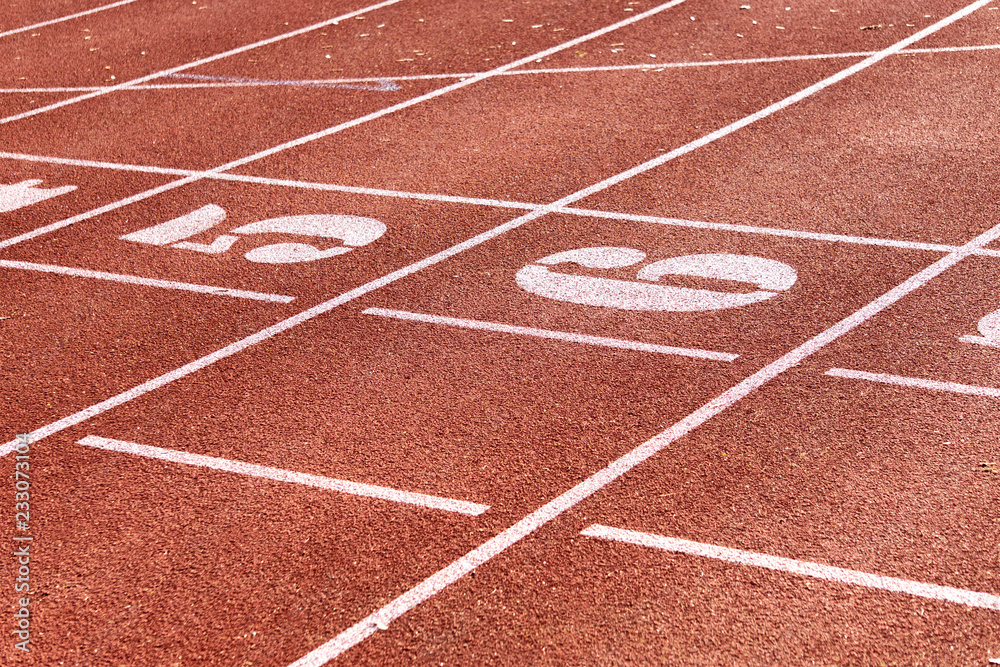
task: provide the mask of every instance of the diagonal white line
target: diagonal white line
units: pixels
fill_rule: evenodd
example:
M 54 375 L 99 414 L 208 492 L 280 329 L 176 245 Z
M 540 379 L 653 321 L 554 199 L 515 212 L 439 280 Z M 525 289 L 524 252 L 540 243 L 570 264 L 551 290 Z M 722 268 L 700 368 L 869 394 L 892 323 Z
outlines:
M 170 289 L 264 301 L 282 303 L 290 303 L 296 297 L 196 284 L 156 279 L 77 268 L 8 260 L 0 260 L 0 268 L 17 269 L 104 280 L 114 282 L 166 289 Z
M 32 30 L 81 17 L 125 5 L 135 2 L 137 0 L 121 0 L 121 1 L 77 13 L 59 18 L 42 22 L 16 29 L 0 32 L 0 38 Z
M 33 441 L 42 439 L 137 398 L 292 328 L 364 295 L 487 241 L 525 223 L 527 219 L 522 217 L 494 228 L 431 256 L 372 281 L 299 313 L 174 370 L 38 429 L 29 434 Z M 103 207 L 36 231 L 40 234 L 117 207 L 203 178 L 203 172 L 182 179 Z M 677 4 L 683 0 L 676 0 L 614 25 L 619 27 Z M 553 49 L 565 48 L 581 41 L 607 32 L 612 28 L 604 28 Z M 13 451 L 18 441 L 14 440 L 0 446 L 0 457 Z M 14 239 L 0 243 L 0 248 L 12 245 Z M 23 240 L 32 237 L 30 233 L 16 238 Z M 545 207 L 539 210 L 539 215 L 544 215 Z
M 833 368 L 824 373 L 830 376 L 867 381 L 900 386 L 995 398 L 1000 398 L 1000 389 L 995 388 L 925 379 L 839 368 Z
M 96 436 L 87 436 L 76 442 L 86 446 L 178 463 L 289 483 L 294 483 L 359 496 L 477 516 L 488 510 L 489 506 L 458 500 L 404 491 L 396 489 L 297 472 L 170 449 L 159 448 L 126 441 L 115 440 Z
M 30 117 L 116 91 L 124 89 L 174 73 L 199 66 L 313 31 L 353 17 L 401 2 L 403 0 L 387 0 L 339 16 L 328 20 L 239 47 L 217 54 L 112 86 L 101 88 L 97 90 L 4 118 L 0 119 L 0 125 Z
M 753 566 L 831 581 L 917 596 L 975 607 L 1000 611 L 1000 596 L 985 593 L 891 577 L 808 562 L 652 534 L 595 524 L 580 532 L 585 536 L 626 543 L 696 556 L 721 560 L 741 565 Z
M 362 313 L 383 317 L 442 325 L 559 340 L 576 343 L 654 353 L 730 362 L 738 358 L 739 355 L 692 348 L 686 348 L 646 343 L 642 342 L 512 325 L 485 321 L 424 314 L 381 308 L 368 308 Z
M 338 656 L 449 586 L 620 477 L 771 380 L 906 296 L 981 248 L 1000 237 L 999 224 L 918 273 L 858 311 L 769 364 L 656 436 L 647 441 L 473 550 L 429 577 L 293 663 L 289 667 L 318 667 Z M 993 0 L 980 0 L 866 60 L 863 68 L 860 63 L 844 70 L 850 74 L 831 77 L 765 109 L 765 116 L 755 114 L 749 118 L 765 117 L 832 84 L 951 24 Z M 709 135 L 711 142 L 754 121 L 735 123 Z M 609 178 L 593 187 L 593 192 L 624 180 L 626 176 Z M 584 196 L 578 193 L 561 199 L 552 206 L 569 204 Z M 706 142 L 689 143 L 679 155 L 693 150 Z M 645 171 L 650 162 L 624 173 L 632 175 Z M 665 159 L 652 162 L 662 164 Z
M 211 174 L 224 172 L 277 153 L 333 134 L 402 110 L 486 79 L 518 66 L 577 45 L 649 17 L 680 4 L 686 0 L 673 0 L 630 18 L 594 31 L 532 55 L 504 65 L 466 80 L 449 85 L 411 99 L 321 131 L 293 140 L 228 163 L 204 172 L 199 172 L 177 181 L 166 184 L 62 221 L 56 222 L 7 240 L 0 242 L 0 248 L 8 247 L 109 211 L 211 176 Z M 401 0 L 391 0 L 375 7 L 391 4 Z M 344 17 L 348 17 L 365 12 L 360 10 Z M 325 24 L 302 30 L 310 30 Z

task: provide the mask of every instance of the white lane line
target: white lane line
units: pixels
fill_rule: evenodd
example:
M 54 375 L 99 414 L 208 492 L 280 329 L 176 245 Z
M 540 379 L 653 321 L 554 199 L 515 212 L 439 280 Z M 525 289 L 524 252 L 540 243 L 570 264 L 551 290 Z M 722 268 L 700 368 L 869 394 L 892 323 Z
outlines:
M 0 260 L 0 268 L 25 270 L 104 280 L 114 282 L 166 289 L 177 290 L 279 303 L 290 303 L 295 297 L 197 284 L 162 280 L 76 268 L 9 260 Z
M 722 231 L 727 231 L 793 238 L 807 240 L 836 242 L 938 252 L 950 252 L 956 250 L 957 246 L 941 244 L 824 233 L 810 232 L 800 230 L 696 221 L 656 216 L 623 213 L 571 207 L 561 207 L 552 212 L 581 216 L 652 223 L 673 226 Z M 983 251 L 976 254 L 996 253 L 1000 257 L 1000 251 Z
M 42 22 L 16 29 L 0 32 L 0 38 L 44 27 L 50 25 L 70 20 L 125 5 L 135 2 L 137 0 L 121 0 L 121 1 L 106 5 L 101 6 L 74 14 Z
M 404 311 L 380 308 L 368 308 L 362 313 L 397 319 L 519 335 L 524 335 L 570 342 L 661 354 L 683 356 L 709 360 L 731 362 L 740 355 L 698 349 L 667 346 L 626 340 L 511 325 L 486 321 L 422 314 Z
M 434 574 L 295 662 L 289 667 L 319 667 L 374 634 L 379 626 L 384 627 L 589 497 L 768 382 L 895 303 L 972 254 L 972 250 L 1000 238 L 1000 224 L 939 260 L 867 305 L 750 376 L 655 436 L 465 555 Z
M 546 209 L 544 204 L 482 198 L 402 191 L 227 173 L 218 173 L 201 171 L 21 154 L 0 151 L 0 159 L 6 159 L 133 172 L 195 177 L 256 184 L 397 198 L 526 210 Z M 959 246 L 912 241 L 812 232 L 800 230 L 699 221 L 571 207 L 552 208 L 550 212 L 579 216 L 652 223 L 672 226 L 813 240 L 947 253 L 955 250 Z M 975 251 L 977 255 L 1000 257 L 1000 251 L 985 248 Z
M 401 2 L 403 0 L 385 0 L 385 1 L 326 20 L 312 25 L 275 36 L 204 58 L 115 85 L 87 93 L 0 119 L 0 125 L 30 117 L 89 99 L 127 88 L 171 74 L 199 66 L 307 33 L 341 21 Z
M 175 450 L 159 448 L 126 441 L 116 440 L 90 435 L 76 442 L 81 445 L 176 463 L 196 466 L 288 483 L 294 483 L 359 496 L 477 516 L 487 511 L 490 506 L 458 500 L 398 490 L 391 488 L 325 477 Z
M 758 64 L 850 58 L 863 58 L 879 53 L 874 51 L 863 51 L 807 55 L 798 55 L 725 60 L 691 61 L 600 66 L 556 68 L 528 68 L 501 72 L 497 76 L 512 76 L 571 73 L 614 72 L 623 71 L 662 72 L 669 69 Z M 483 72 L 468 72 L 397 76 L 327 79 L 312 79 L 290 82 L 279 82 L 283 85 L 322 86 L 335 86 L 350 84 L 448 79 L 464 79 L 479 75 Z M 156 90 L 274 86 L 275 82 L 243 80 L 191 83 L 159 84 L 148 84 L 129 86 L 132 90 Z M 904 49 L 895 55 L 905 55 L 1000 50 L 1000 43 L 968 46 L 915 49 Z M 55 93 L 88 92 L 110 89 L 110 86 L 78 86 L 73 87 L 23 88 L 10 88 L 0 89 L 0 93 Z
M 66 417 L 37 429 L 29 435 L 36 441 L 70 427 L 132 400 L 241 351 L 257 343 L 270 338 L 366 294 L 502 235 L 545 214 L 546 208 L 557 209 L 575 201 L 574 197 L 570 196 L 489 230 L 440 252 L 349 291 L 297 314 L 181 367 Z M 923 37 L 946 26 L 991 1 L 979 0 L 963 10 L 921 31 L 884 51 L 887 57 L 901 46 L 911 44 L 916 36 Z M 957 256 L 956 262 L 987 243 L 969 243 L 935 263 L 932 268 Z M 16 439 L 0 445 L 0 457 L 11 453 L 18 444 Z M 198 179 L 190 177 L 174 183 L 181 184 Z M 718 131 L 706 136 L 717 138 L 724 135 Z M 597 185 L 612 184 L 614 179 L 608 179 Z M 589 188 L 580 192 L 590 194 L 594 188 Z M 976 239 L 988 237 L 993 230 Z M 817 91 L 816 85 L 806 90 Z M 626 173 L 642 173 L 633 169 Z M 142 198 L 146 193 L 133 197 Z M 851 70 L 858 71 L 856 64 Z M 90 214 L 82 214 L 81 219 Z
M 850 379 L 861 380 L 907 387 L 972 395 L 985 397 L 1000 398 L 1000 389 L 987 387 L 909 377 L 839 368 L 832 368 L 824 374 L 831 376 Z
M 987 346 L 991 347 L 1000 348 L 1000 340 L 996 340 L 991 338 L 969 335 L 964 335 L 958 339 L 963 342 Z
M 419 261 L 397 270 L 308 309 L 187 364 L 59 420 L 38 428 L 29 434 L 33 442 L 42 439 L 137 398 L 301 324 L 364 295 L 497 237 L 546 213 L 544 208 L 503 224 Z M 185 178 L 61 222 L 52 224 L 40 230 L 0 243 L 0 248 L 11 245 L 19 239 L 24 240 L 72 223 L 185 184 L 199 180 L 200 175 Z M 652 15 L 677 4 L 683 0 L 674 0 L 630 19 L 566 43 L 553 49 L 566 48 L 641 18 Z M 0 457 L 13 452 L 18 441 L 14 439 L 0 446 Z
M 652 534 L 594 524 L 580 533 L 585 536 L 696 556 L 721 560 L 736 564 L 758 567 L 841 583 L 906 594 L 969 606 L 1000 611 L 1000 596 L 968 590 L 891 577 L 724 547 Z
M 750 376 L 656 436 L 647 441 L 473 550 L 445 567 L 293 663 L 289 667 L 318 667 L 338 656 L 452 584 L 601 489 L 779 375 L 906 296 L 981 248 L 1000 237 L 1000 224 L 934 263 L 867 305 Z M 756 120 L 771 114 L 875 63 L 989 4 L 993 0 L 978 0 L 959 11 L 857 64 L 749 117 Z M 722 137 L 751 122 L 738 122 L 706 136 L 706 140 L 693 143 L 672 152 L 676 156 Z M 646 170 L 641 166 L 623 173 L 623 177 L 607 179 L 594 186 L 595 191 Z M 576 194 L 557 201 L 553 206 L 564 206 L 576 200 Z M 507 224 L 512 225 L 538 216 L 533 212 Z M 653 162 L 659 164 L 673 158 L 668 155 Z M 580 192 L 590 194 L 592 187 Z
M 511 62 L 479 75 L 444 87 L 366 115 L 276 146 L 197 174 L 132 196 L 128 198 L 73 217 L 0 242 L 1 249 L 62 228 L 75 223 L 208 177 L 212 174 L 224 172 L 284 151 L 385 116 L 478 82 L 508 70 L 580 44 L 672 8 L 686 0 L 672 0 L 635 16 L 568 41 L 519 60 Z M 339 21 L 364 12 L 361 10 L 327 22 Z M 370 8 L 385 6 L 401 0 L 390 0 Z M 303 32 L 327 24 L 323 23 L 298 32 Z M 156 76 L 185 68 L 183 67 L 161 73 Z

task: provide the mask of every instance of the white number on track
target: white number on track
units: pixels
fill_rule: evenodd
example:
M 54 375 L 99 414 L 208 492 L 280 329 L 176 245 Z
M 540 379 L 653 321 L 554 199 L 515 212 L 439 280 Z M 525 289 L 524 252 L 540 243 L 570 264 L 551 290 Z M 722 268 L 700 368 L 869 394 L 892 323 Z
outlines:
M 245 253 L 245 259 L 259 263 L 281 264 L 312 261 L 344 254 L 356 247 L 367 245 L 382 236 L 387 229 L 383 223 L 375 219 L 356 216 L 324 214 L 320 215 L 301 215 L 273 218 L 241 226 L 217 237 L 211 244 L 195 243 L 183 240 L 219 225 L 226 217 L 226 211 L 213 203 L 178 218 L 121 236 L 122 240 L 157 246 L 164 246 L 210 254 L 223 253 L 240 240 L 240 235 L 280 233 L 341 240 L 344 245 L 322 250 L 306 243 L 277 243 L 255 248 Z
M 660 260 L 638 270 L 637 278 L 644 282 L 578 275 L 552 271 L 547 267 L 563 263 L 574 263 L 588 268 L 605 269 L 620 268 L 637 264 L 647 257 L 642 251 L 623 247 L 590 247 L 555 253 L 519 270 L 515 278 L 518 285 L 529 292 L 552 299 L 584 305 L 643 311 L 705 311 L 739 307 L 769 299 L 790 288 L 797 281 L 797 273 L 793 268 L 779 261 L 754 256 L 727 254 L 708 254 L 690 255 Z M 756 285 L 759 289 L 752 292 L 726 292 L 655 284 L 657 280 L 667 274 L 743 282 Z
M 978 329 L 982 336 L 961 336 L 960 341 L 979 344 L 995 347 L 1000 347 L 1000 308 L 979 319 Z
M 0 212 L 9 212 L 76 190 L 78 186 L 70 185 L 56 188 L 46 189 L 35 187 L 43 182 L 39 178 L 8 185 L 0 184 Z

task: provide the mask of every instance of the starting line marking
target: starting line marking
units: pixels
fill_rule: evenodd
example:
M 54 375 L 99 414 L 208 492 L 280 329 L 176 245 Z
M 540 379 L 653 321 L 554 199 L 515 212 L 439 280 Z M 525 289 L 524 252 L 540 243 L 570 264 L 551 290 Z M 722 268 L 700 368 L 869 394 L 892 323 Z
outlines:
M 116 440 L 90 435 L 76 442 L 80 445 L 177 463 L 203 467 L 250 476 L 320 488 L 347 494 L 477 516 L 487 511 L 489 506 L 470 502 L 398 490 L 390 488 L 297 472 L 175 450 L 159 448 L 126 441 Z
M 0 260 L 0 268 L 27 270 L 105 280 L 114 282 L 185 291 L 280 303 L 289 303 L 296 298 L 289 296 L 179 282 L 155 279 L 76 268 L 7 260 Z
M 371 77 L 285 81 L 276 81 L 194 75 L 170 74 L 165 76 L 173 78 L 204 79 L 203 83 L 153 84 L 129 86 L 129 90 L 156 90 L 268 86 L 281 85 L 315 87 L 344 88 L 379 91 L 398 90 L 399 86 L 394 82 L 445 79 L 463 79 L 476 76 L 482 72 L 468 72 L 380 77 Z M 580 67 L 552 68 L 527 68 L 502 72 L 499 76 L 630 71 L 653 72 L 662 72 L 669 69 L 775 63 L 850 58 L 864 58 L 878 53 L 873 51 L 832 53 L 702 61 L 687 61 Z M 1000 50 L 1000 43 L 968 46 L 906 49 L 895 55 L 910 55 L 994 50 Z M 109 86 L 72 86 L 68 87 L 17 88 L 0 89 L 2 94 L 27 93 L 48 93 L 93 92 L 113 88 Z M 355 87 L 348 84 L 361 84 L 372 83 L 377 85 Z
M 830 376 L 875 382 L 900 386 L 918 388 L 994 398 L 1000 398 L 1000 389 L 979 386 L 909 377 L 839 368 L 832 368 L 824 374 Z
M 969 606 L 1000 611 L 1000 597 L 985 593 L 873 574 L 824 565 L 674 538 L 594 524 L 582 531 L 581 535 L 696 556 L 721 560 L 740 565 L 753 566 L 831 581 L 917 596 Z
M 734 361 L 740 355 L 705 350 L 658 345 L 626 340 L 503 324 L 492 322 L 423 314 L 380 308 L 369 308 L 361 312 L 367 314 L 390 318 L 482 330 L 560 340 L 564 341 L 615 348 L 728 362 Z
M 416 200 L 505 208 L 531 211 L 546 208 L 544 204 L 362 187 L 219 172 L 192 170 L 32 155 L 0 151 L 0 158 L 48 164 L 55 164 L 121 171 L 204 178 L 245 183 Z M 699 221 L 565 206 L 552 208 L 550 212 L 578 216 L 642 222 L 672 226 L 832 242 L 947 253 L 955 251 L 959 246 L 944 244 L 804 231 L 802 230 Z M 37 236 L 33 231 L 0 242 L 0 249 Z M 973 254 L 1000 258 L 1000 251 L 982 247 Z M 93 217 L 91 212 L 83 215 Z
M 121 1 L 88 10 L 59 18 L 0 33 L 0 38 L 58 23 L 103 11 L 135 2 L 137 0 L 121 0 Z

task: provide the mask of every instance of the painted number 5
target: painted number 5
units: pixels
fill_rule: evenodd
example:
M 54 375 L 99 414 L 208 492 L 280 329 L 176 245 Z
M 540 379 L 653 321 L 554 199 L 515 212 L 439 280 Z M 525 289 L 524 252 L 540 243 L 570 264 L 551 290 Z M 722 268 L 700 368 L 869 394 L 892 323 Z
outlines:
M 244 235 L 279 233 L 340 240 L 344 245 L 322 250 L 306 243 L 277 243 L 254 248 L 245 253 L 245 258 L 253 262 L 279 264 L 311 261 L 344 254 L 356 247 L 367 245 L 382 236 L 386 230 L 384 223 L 371 218 L 343 215 L 302 215 L 273 218 L 241 226 L 219 236 L 210 244 L 195 243 L 184 240 L 218 225 L 226 218 L 226 211 L 217 205 L 207 205 L 181 217 L 119 237 L 127 241 L 157 246 L 164 246 L 210 254 L 226 252 Z
M 642 311 L 706 311 L 738 307 L 766 300 L 789 288 L 796 282 L 797 274 L 793 268 L 779 261 L 754 256 L 725 254 L 705 254 L 681 256 L 658 261 L 644 267 L 637 272 L 637 281 L 569 274 L 550 270 L 549 266 L 565 263 L 572 263 L 594 269 L 620 268 L 637 264 L 647 257 L 642 251 L 623 247 L 591 247 L 555 253 L 519 270 L 515 278 L 518 285 L 529 292 L 552 299 L 585 305 Z M 667 274 L 751 283 L 760 289 L 750 292 L 717 291 L 656 284 L 658 279 Z

